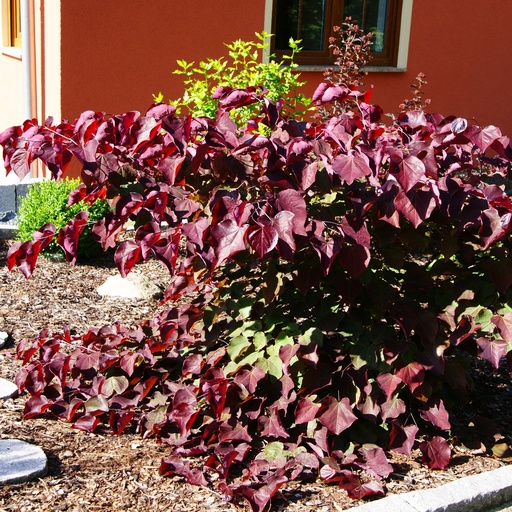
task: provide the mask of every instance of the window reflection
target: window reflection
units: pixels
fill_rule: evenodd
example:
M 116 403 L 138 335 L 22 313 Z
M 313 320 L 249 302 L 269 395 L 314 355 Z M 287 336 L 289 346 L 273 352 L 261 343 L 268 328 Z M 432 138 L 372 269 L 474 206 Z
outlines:
M 353 20 L 358 22 L 365 32 L 373 32 L 372 47 L 372 51 L 377 52 L 384 52 L 385 34 L 388 2 L 385 0 L 345 0 L 344 7 L 344 16 L 351 16 Z
M 278 50 L 285 50 L 289 48 L 289 38 L 302 40 L 301 44 L 302 50 L 322 51 L 324 47 L 324 37 L 325 39 L 324 26 L 326 0 L 277 0 L 276 25 L 276 35 L 275 48 Z

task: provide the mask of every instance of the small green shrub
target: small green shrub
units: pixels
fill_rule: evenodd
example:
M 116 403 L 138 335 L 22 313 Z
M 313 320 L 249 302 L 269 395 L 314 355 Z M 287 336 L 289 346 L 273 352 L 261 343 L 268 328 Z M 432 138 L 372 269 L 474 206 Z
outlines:
M 17 239 L 25 242 L 32 239 L 33 232 L 37 230 L 46 223 L 53 223 L 57 230 L 63 227 L 80 212 L 85 210 L 89 211 L 89 223 L 80 237 L 80 241 L 78 253 L 78 258 L 86 258 L 98 255 L 102 252 L 100 245 L 92 237 L 92 224 L 106 215 L 110 210 L 107 202 L 99 200 L 89 207 L 82 201 L 68 207 L 68 194 L 80 185 L 80 179 L 70 179 L 60 181 L 48 180 L 35 183 L 30 187 L 27 196 L 21 200 L 18 216 L 18 226 Z M 43 254 L 50 255 L 58 254 L 61 250 L 55 239 L 44 249 Z

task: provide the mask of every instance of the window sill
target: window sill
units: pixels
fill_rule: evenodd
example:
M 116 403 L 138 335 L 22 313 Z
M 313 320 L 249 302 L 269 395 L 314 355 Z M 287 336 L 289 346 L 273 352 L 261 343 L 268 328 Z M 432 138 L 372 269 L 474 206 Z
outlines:
M 383 66 L 368 66 L 362 69 L 370 73 L 380 72 L 401 73 L 405 73 L 408 69 L 403 67 Z
M 368 66 L 363 69 L 370 73 L 380 73 L 384 72 L 397 73 L 402 73 L 407 71 L 407 69 L 402 67 L 382 66 Z M 328 66 L 314 65 L 299 65 L 296 70 L 300 72 L 324 72 Z
M 21 48 L 13 47 L 2 47 L 1 50 L 2 55 L 3 55 L 14 58 L 20 60 L 22 59 L 22 50 Z

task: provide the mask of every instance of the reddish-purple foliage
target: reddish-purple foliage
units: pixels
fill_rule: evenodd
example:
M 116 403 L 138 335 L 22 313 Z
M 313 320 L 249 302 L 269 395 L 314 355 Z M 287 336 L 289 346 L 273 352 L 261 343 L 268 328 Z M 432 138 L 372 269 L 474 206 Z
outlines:
M 209 472 L 217 474 L 217 489 L 231 499 L 246 499 L 254 510 L 264 510 L 285 481 L 310 472 L 337 483 L 355 498 L 384 494 L 380 481 L 393 471 L 383 449 L 410 454 L 421 434 L 450 430 L 449 405 L 465 399 L 466 380 L 460 350 L 476 351 L 497 368 L 503 356 L 511 363 L 512 323 L 508 297 L 512 286 L 510 170 L 510 140 L 494 127 L 481 128 L 462 119 L 417 111 L 404 112 L 389 125 L 380 120 L 382 109 L 368 103 L 371 97 L 347 88 L 322 85 L 315 94 L 316 102 L 348 100 L 359 107 L 317 124 L 280 118 L 279 108 L 264 98 L 262 90 L 217 90 L 220 106 L 216 119 L 179 117 L 171 106 L 153 105 L 144 116 L 135 111 L 116 116 L 88 111 L 73 123 L 39 125 L 31 120 L 0 135 L 6 168 L 22 178 L 36 157 L 45 162 L 55 178 L 61 178 L 73 156 L 82 164 L 82 185 L 70 195 L 70 203 L 108 198 L 113 211 L 92 228 L 103 249 L 115 247 L 115 261 L 123 277 L 138 263 L 155 256 L 173 276 L 164 300 L 180 302 L 134 329 L 111 325 L 79 335 L 43 333 L 18 345 L 18 357 L 25 363 L 16 380 L 20 390 L 31 394 L 25 408 L 26 419 L 48 412 L 88 432 L 108 426 L 115 435 L 131 427 L 145 436 L 157 436 L 172 449 L 159 470 L 164 475 L 181 475 L 189 482 L 206 486 Z M 8 254 L 8 268 L 18 267 L 27 278 L 33 273 L 39 252 L 53 237 L 56 229 L 48 224 L 34 234 L 34 241 L 14 244 Z M 236 127 L 226 112 L 252 102 L 260 101 L 264 134 Z M 444 437 L 436 435 L 419 445 L 425 463 L 434 469 L 447 466 L 451 448 Z M 81 213 L 57 235 L 69 261 L 75 260 L 78 236 L 87 219 Z M 118 244 L 117 238 L 129 220 L 135 224 L 135 237 Z M 363 483 L 353 470 L 366 470 L 375 480 Z

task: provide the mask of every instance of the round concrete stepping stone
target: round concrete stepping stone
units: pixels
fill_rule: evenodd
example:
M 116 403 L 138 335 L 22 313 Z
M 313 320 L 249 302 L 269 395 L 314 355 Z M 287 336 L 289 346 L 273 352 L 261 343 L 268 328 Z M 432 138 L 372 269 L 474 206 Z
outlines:
M 13 484 L 25 482 L 45 475 L 47 471 L 47 458 L 43 450 L 36 446 L 20 440 L 0 440 L 0 484 Z
M 2 378 L 0 378 L 0 399 L 4 400 L 12 397 L 18 394 L 18 389 L 16 385 L 12 382 Z

